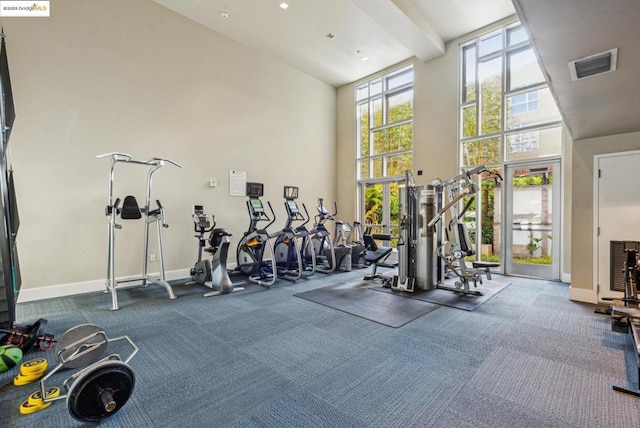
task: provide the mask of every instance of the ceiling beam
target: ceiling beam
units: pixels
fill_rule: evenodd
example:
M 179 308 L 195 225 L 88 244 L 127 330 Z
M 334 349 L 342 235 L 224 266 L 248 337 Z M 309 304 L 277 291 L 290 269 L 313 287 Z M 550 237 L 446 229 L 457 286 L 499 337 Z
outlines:
M 415 0 L 350 0 L 373 19 L 398 41 L 413 53 L 416 57 L 425 62 L 442 55 L 445 53 L 445 43 L 428 21 L 415 6 Z

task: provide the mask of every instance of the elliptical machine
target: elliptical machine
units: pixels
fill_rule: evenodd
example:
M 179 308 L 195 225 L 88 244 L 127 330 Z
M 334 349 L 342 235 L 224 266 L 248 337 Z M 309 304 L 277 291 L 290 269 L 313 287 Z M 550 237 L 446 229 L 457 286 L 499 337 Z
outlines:
M 238 244 L 236 252 L 237 266 L 235 271 L 247 276 L 250 281 L 269 288 L 277 280 L 277 270 L 275 261 L 273 244 L 271 240 L 272 236 L 267 232 L 267 228 L 275 222 L 276 217 L 270 202 L 268 203 L 273 219 L 268 216 L 260 199 L 263 194 L 263 184 L 247 182 L 246 193 L 248 197 L 247 207 L 250 217 L 250 225 Z M 268 222 L 264 228 L 260 229 L 258 225 L 262 221 Z M 271 260 L 265 260 L 267 249 Z
M 242 290 L 242 287 L 235 287 L 228 274 L 226 265 L 227 261 L 228 250 L 231 240 L 232 235 L 223 228 L 215 228 L 216 225 L 215 216 L 211 215 L 213 223 L 212 226 L 207 214 L 205 214 L 202 205 L 194 205 L 194 209 L 192 217 L 194 222 L 195 237 L 198 238 L 198 252 L 197 261 L 194 266 L 190 271 L 192 282 L 188 284 L 199 284 L 210 288 L 215 291 L 205 293 L 203 297 L 210 297 Z M 202 259 L 203 251 L 212 255 L 212 259 Z M 209 233 L 208 242 L 210 247 L 206 248 L 207 239 L 204 237 L 206 233 Z
M 312 244 L 310 238 L 308 240 L 309 232 L 305 225 L 310 221 L 310 216 L 305 205 L 303 204 L 306 216 L 302 215 L 298 206 L 295 200 L 298 198 L 298 187 L 290 186 L 284 186 L 285 207 L 288 215 L 285 226 L 282 231 L 278 233 L 274 247 L 278 276 L 286 279 L 294 281 L 302 277 L 308 277 L 314 273 L 316 268 L 315 253 L 310 249 L 306 248 Z M 301 225 L 295 228 L 293 226 L 294 221 L 303 221 Z M 311 257 L 304 257 L 305 251 Z
M 323 204 L 323 198 L 318 198 L 318 205 L 317 207 L 318 213 L 315 217 L 315 223 L 314 227 L 309 233 L 309 238 L 313 245 L 317 265 L 316 271 L 324 273 L 330 273 L 335 271 L 339 266 L 341 270 L 351 270 L 351 246 L 345 246 L 336 247 L 325 224 L 329 220 L 334 220 L 337 213 L 337 204 L 335 204 L 335 212 L 331 215 Z M 309 250 L 305 249 L 305 256 L 307 256 Z

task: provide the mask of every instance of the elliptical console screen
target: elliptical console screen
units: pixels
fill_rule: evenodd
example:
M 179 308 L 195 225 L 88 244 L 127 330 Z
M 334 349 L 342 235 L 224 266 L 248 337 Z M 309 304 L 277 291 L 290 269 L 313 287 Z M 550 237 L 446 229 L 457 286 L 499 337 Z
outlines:
M 287 204 L 290 212 L 293 214 L 297 214 L 299 211 L 298 207 L 295 201 L 291 200 L 287 200 Z
M 264 209 L 260 199 L 256 198 L 250 198 L 250 200 L 253 212 L 258 213 L 264 212 Z

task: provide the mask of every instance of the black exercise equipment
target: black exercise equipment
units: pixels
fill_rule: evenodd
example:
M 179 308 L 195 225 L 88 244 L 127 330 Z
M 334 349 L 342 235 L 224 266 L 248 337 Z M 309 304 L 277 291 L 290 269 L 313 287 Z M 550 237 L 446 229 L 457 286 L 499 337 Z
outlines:
M 315 254 L 311 249 L 312 242 L 309 238 L 309 231 L 305 226 L 310 220 L 310 216 L 305 205 L 303 205 L 306 216 L 301 213 L 296 201 L 298 197 L 298 187 L 292 186 L 284 186 L 283 195 L 285 199 L 285 208 L 287 212 L 287 219 L 284 228 L 275 234 L 274 254 L 277 270 L 277 277 L 293 281 L 303 277 L 308 277 L 314 273 L 316 268 Z M 304 222 L 298 226 L 293 226 L 296 221 Z M 310 255 L 305 258 L 305 254 Z
M 351 246 L 341 246 L 335 247 L 328 228 L 326 226 L 326 221 L 334 221 L 337 214 L 337 203 L 334 203 L 335 210 L 331 215 L 324 205 L 324 198 L 318 198 L 317 209 L 318 213 L 315 217 L 315 222 L 314 227 L 310 232 L 310 238 L 312 242 L 316 260 L 316 271 L 323 273 L 329 273 L 333 272 L 337 269 L 344 270 L 351 270 Z
M 245 288 L 236 288 L 231 280 L 227 271 L 227 257 L 232 235 L 223 228 L 216 228 L 215 216 L 211 215 L 213 226 L 209 220 L 208 215 L 204 213 L 204 209 L 202 205 L 194 205 L 192 217 L 194 224 L 195 237 L 198 238 L 198 250 L 197 261 L 194 266 L 190 271 L 190 273 L 193 283 L 203 285 L 214 290 L 210 292 L 205 293 L 203 297 L 210 297 L 242 290 Z M 202 258 L 203 252 L 211 255 L 211 260 Z M 205 239 L 205 233 L 209 233 L 208 239 Z
M 362 225 L 359 221 L 354 221 L 352 225 L 345 223 L 346 227 L 342 230 L 347 233 L 346 240 L 346 245 L 351 246 L 352 250 L 352 254 L 351 259 L 353 268 L 363 268 L 367 266 L 367 263 L 365 259 L 366 251 L 363 234 Z
M 625 241 L 623 244 L 626 257 L 624 265 L 624 297 L 620 299 L 610 298 L 605 297 L 603 300 L 613 300 L 614 304 L 611 308 L 611 327 L 613 331 L 631 333 L 633 344 L 633 358 L 635 370 L 635 382 L 637 386 L 640 381 L 640 301 L 638 298 L 638 284 L 640 280 L 640 243 L 633 241 Z M 612 385 L 613 390 L 635 396 L 640 398 L 640 389 L 633 389 L 616 385 Z
M 15 118 L 15 112 L 4 33 L 0 32 L 1 43 L 0 54 L 0 128 L 2 136 L 0 142 L 0 224 L 2 225 L 0 233 L 0 327 L 10 329 L 16 321 L 16 304 L 21 284 L 21 279 L 16 240 L 19 226 L 19 220 L 13 172 L 7 157 L 7 149 Z
M 19 347 L 25 353 L 34 348 L 45 351 L 51 349 L 55 342 L 55 334 L 46 332 L 47 319 L 41 318 L 32 324 L 26 325 L 17 325 L 8 330 L 4 329 L 0 329 L 0 334 L 5 333 L 0 338 L 0 345 L 5 344 L 10 344 Z
M 367 264 L 371 265 L 372 269 L 370 274 L 364 277 L 365 280 L 374 280 L 378 279 L 382 281 L 385 286 L 390 286 L 392 278 L 381 275 L 377 273 L 378 264 L 390 255 L 393 249 L 392 247 L 382 246 L 377 245 L 376 240 L 388 241 L 392 238 L 387 234 L 373 234 L 371 225 L 364 232 L 363 237 L 365 248 L 365 254 L 364 258 Z
M 40 395 L 44 404 L 66 398 L 67 409 L 73 418 L 82 422 L 99 422 L 121 410 L 133 393 L 135 385 L 135 375 L 128 363 L 139 349 L 127 335 L 110 339 L 100 327 L 89 323 L 71 328 L 60 337 L 55 348 L 55 358 L 58 364 L 40 380 Z M 61 369 L 74 369 L 84 367 L 63 381 L 62 385 L 68 392 L 48 399 L 46 382 Z M 101 358 L 110 343 L 122 340 L 128 342 L 131 352 L 124 360 L 117 352 Z
M 233 273 L 240 273 L 247 276 L 250 281 L 269 288 L 277 279 L 277 273 L 276 266 L 273 262 L 274 250 L 272 240 L 267 228 L 275 222 L 276 217 L 270 202 L 267 202 L 273 219 L 267 214 L 260 198 L 264 193 L 263 183 L 247 182 L 246 186 L 247 202 L 247 208 L 250 218 L 249 228 L 238 243 L 236 254 L 237 266 Z M 259 228 L 260 222 L 268 222 L 265 227 Z M 272 259 L 267 259 L 267 255 Z

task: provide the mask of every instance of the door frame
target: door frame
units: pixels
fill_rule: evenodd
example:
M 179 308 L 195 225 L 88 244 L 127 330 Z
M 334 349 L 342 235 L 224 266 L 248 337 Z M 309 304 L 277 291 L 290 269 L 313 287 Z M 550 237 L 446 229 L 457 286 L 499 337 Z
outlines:
M 593 158 L 593 225 L 592 234 L 593 238 L 592 257 L 592 277 L 593 281 L 592 288 L 592 295 L 590 301 L 592 303 L 597 303 L 599 299 L 600 290 L 599 287 L 599 210 L 600 206 L 599 201 L 599 178 L 600 160 L 604 158 L 621 157 L 640 155 L 640 150 L 627 151 L 594 155 Z M 610 290 L 607 290 L 607 296 L 617 296 L 622 297 L 623 293 Z
M 384 233 L 389 233 L 391 226 L 390 203 L 389 205 L 390 197 L 390 186 L 393 182 L 399 184 L 405 179 L 398 177 L 395 178 L 386 178 L 362 181 L 358 183 L 359 202 L 358 211 L 358 216 L 362 225 L 365 226 L 365 217 L 364 219 L 366 201 L 365 200 L 365 190 L 368 185 L 383 185 L 383 199 L 382 222 Z
M 553 280 L 561 280 L 561 266 L 562 258 L 560 249 L 562 229 L 561 225 L 562 205 L 562 163 L 560 159 L 547 159 L 543 160 L 535 160 L 524 162 L 505 164 L 503 171 L 505 183 L 503 201 L 504 205 L 502 238 L 503 272 L 507 275 L 523 276 L 535 278 L 543 278 Z M 552 201 L 552 265 L 547 269 L 539 265 L 522 264 L 517 266 L 512 262 L 513 236 L 513 184 L 511 174 L 514 170 L 525 168 L 534 168 L 548 166 L 553 166 Z M 539 275 L 544 270 L 545 275 Z

